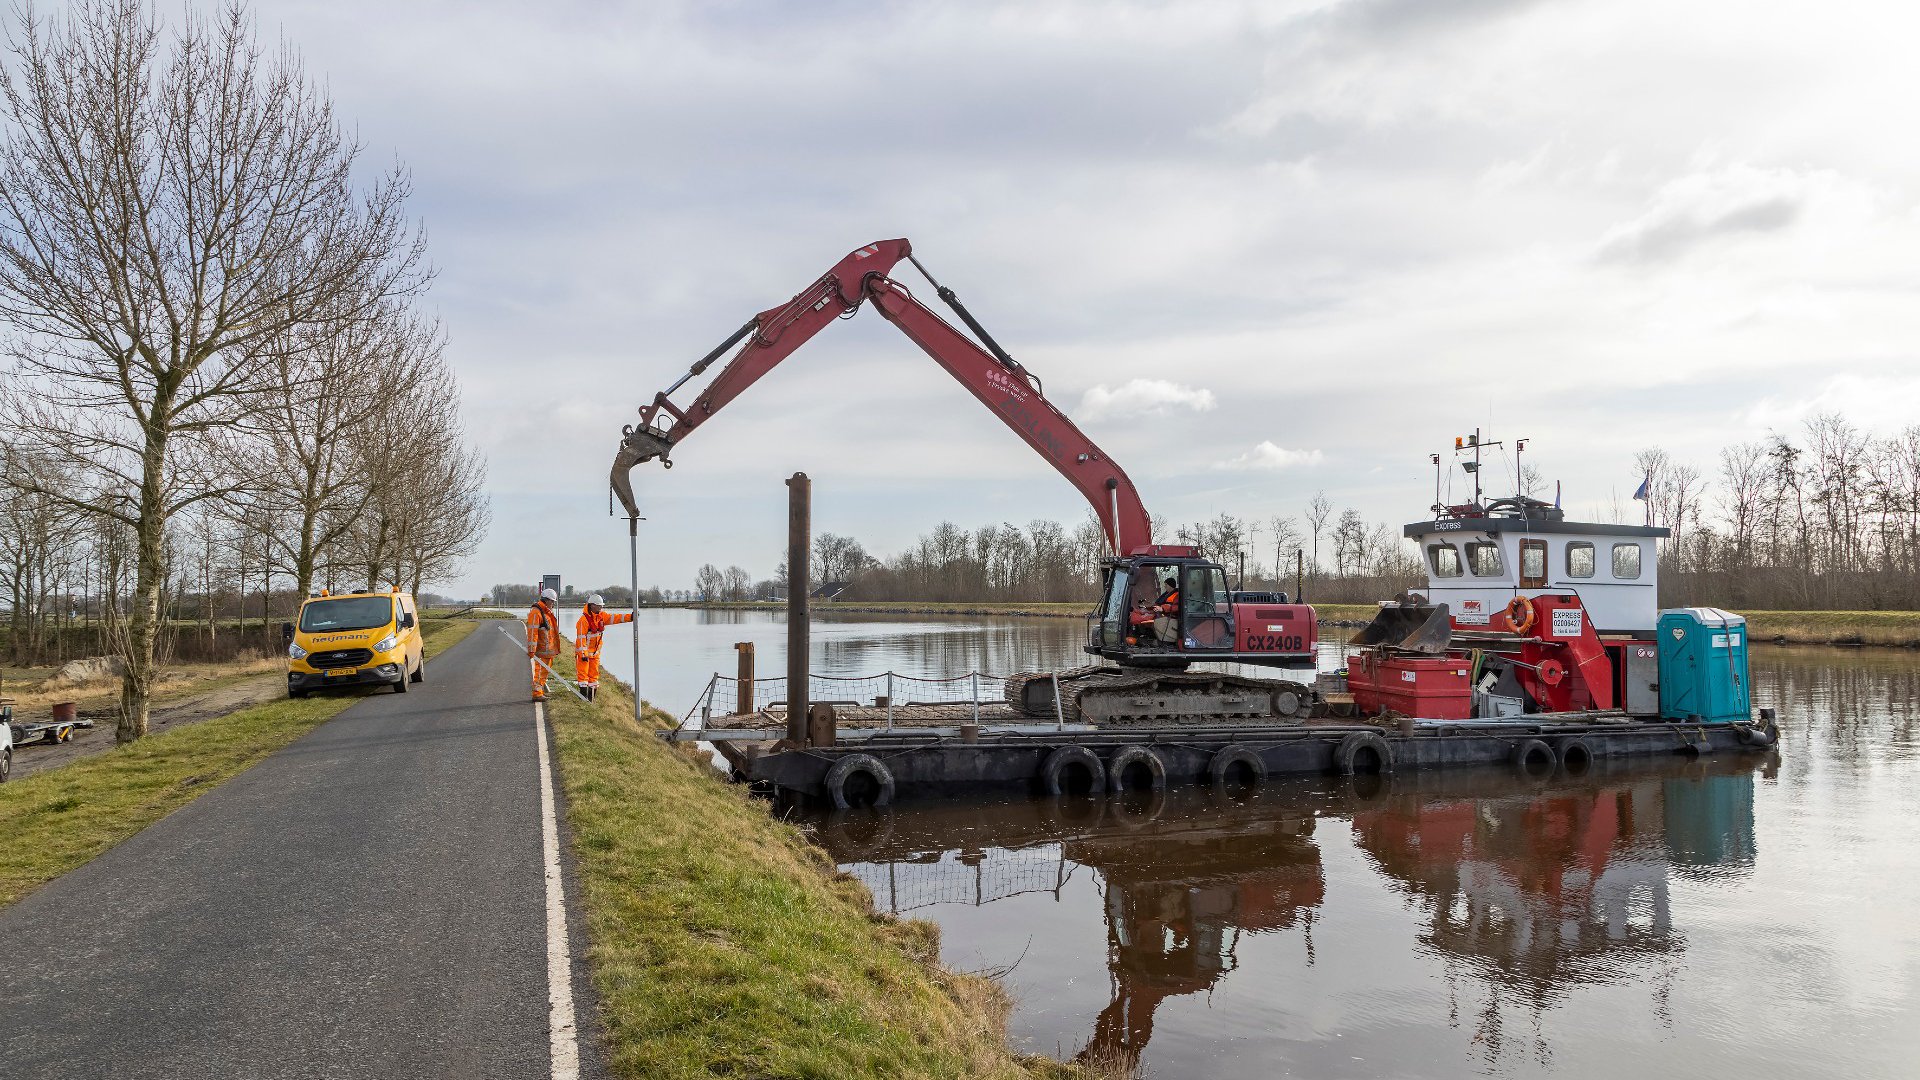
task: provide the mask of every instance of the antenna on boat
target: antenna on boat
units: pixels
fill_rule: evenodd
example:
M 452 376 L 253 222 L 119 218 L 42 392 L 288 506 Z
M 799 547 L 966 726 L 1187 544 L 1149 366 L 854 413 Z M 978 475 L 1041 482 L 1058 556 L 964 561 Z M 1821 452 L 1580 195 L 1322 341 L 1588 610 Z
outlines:
M 1482 448 L 1489 446 L 1503 446 L 1503 442 L 1495 441 L 1483 442 L 1481 430 L 1477 428 L 1470 436 L 1456 437 L 1455 444 L 1456 457 L 1470 448 L 1473 452 L 1474 461 L 1461 463 L 1462 469 L 1474 478 L 1473 506 L 1477 509 L 1482 505 L 1482 488 L 1480 474 L 1482 463 Z

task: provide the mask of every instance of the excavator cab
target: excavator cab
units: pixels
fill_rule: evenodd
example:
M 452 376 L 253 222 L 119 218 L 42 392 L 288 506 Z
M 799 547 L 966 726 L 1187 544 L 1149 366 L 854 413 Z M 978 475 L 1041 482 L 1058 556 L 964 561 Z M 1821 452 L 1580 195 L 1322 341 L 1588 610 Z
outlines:
M 1100 609 L 1093 615 L 1087 652 L 1130 666 L 1155 667 L 1182 667 L 1197 659 L 1238 659 L 1235 612 L 1224 567 L 1199 557 L 1196 552 L 1109 560 L 1105 572 Z

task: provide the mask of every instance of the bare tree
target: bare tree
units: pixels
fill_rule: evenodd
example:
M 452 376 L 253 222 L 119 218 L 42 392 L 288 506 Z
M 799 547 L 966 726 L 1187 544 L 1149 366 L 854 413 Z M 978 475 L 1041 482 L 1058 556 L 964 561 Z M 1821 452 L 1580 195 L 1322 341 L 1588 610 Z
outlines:
M 409 480 L 416 493 L 412 519 L 401 535 L 394 578 L 417 596 L 427 583 L 446 579 L 477 548 L 490 522 L 490 508 L 485 492 L 486 467 L 479 452 L 459 442 L 441 444 L 439 452 L 423 458 Z
M 0 313 L 22 336 L 16 352 L 26 437 L 69 456 L 101 490 L 127 494 L 119 516 L 136 537 L 135 578 L 125 640 L 127 665 L 117 737 L 125 743 L 145 734 L 154 678 L 168 520 L 183 510 L 238 486 L 224 475 L 236 423 L 259 407 L 259 392 L 274 382 L 273 345 L 291 327 L 342 315 L 344 297 L 370 304 L 423 287 L 422 249 L 402 218 L 406 179 L 396 170 L 361 193 L 350 175 L 359 148 L 343 137 L 325 92 L 311 83 L 290 51 L 264 56 L 244 7 L 231 5 L 211 20 L 189 14 L 164 49 L 161 25 L 140 0 L 78 0 L 63 21 L 26 11 L 16 31 L 13 63 L 0 68 L 0 98 L 8 128 L 0 153 Z M 91 493 L 47 492 L 83 505 Z
M 1321 536 L 1333 511 L 1333 505 L 1324 491 L 1319 491 L 1311 501 L 1305 514 L 1312 540 L 1311 565 L 1314 573 L 1318 574 L 1319 568 L 1318 555 Z
M 390 413 L 405 393 L 439 374 L 443 344 L 437 326 L 417 318 L 397 304 L 388 303 L 363 316 L 290 328 L 274 354 L 275 372 L 260 418 L 262 451 L 270 456 L 274 482 L 261 487 L 255 500 L 289 516 L 289 530 L 275 534 L 277 561 L 292 578 L 297 596 L 311 591 L 322 554 L 341 540 L 380 491 L 367 475 L 368 444 L 383 449 L 394 440 Z
M 1284 584 L 1286 577 L 1286 567 L 1288 551 L 1298 551 L 1302 540 L 1298 526 L 1294 519 L 1283 515 L 1275 514 L 1266 521 L 1266 527 L 1271 537 L 1275 552 L 1274 575 L 1276 586 Z

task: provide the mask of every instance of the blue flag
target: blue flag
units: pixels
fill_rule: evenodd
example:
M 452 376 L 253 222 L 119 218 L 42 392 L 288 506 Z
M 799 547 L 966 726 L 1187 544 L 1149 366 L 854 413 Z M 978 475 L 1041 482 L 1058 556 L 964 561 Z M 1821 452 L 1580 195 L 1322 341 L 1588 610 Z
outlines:
M 1642 501 L 1648 500 L 1649 496 L 1649 488 L 1651 477 L 1649 473 L 1633 494 L 1632 499 Z

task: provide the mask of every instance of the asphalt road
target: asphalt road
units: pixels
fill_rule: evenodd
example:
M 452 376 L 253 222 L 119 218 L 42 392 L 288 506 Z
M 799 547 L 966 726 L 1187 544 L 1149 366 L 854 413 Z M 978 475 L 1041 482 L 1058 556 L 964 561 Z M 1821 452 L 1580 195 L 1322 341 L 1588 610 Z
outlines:
M 155 1078 L 529 1078 L 550 1076 L 548 949 L 536 743 L 522 651 L 488 625 L 428 664 L 427 680 L 405 695 L 379 693 L 81 868 L 0 913 L 0 1076 Z M 577 913 L 572 914 L 575 998 L 583 1017 L 590 1012 Z M 600 1073 L 588 1032 L 581 1037 L 584 1075 Z M 569 904 L 577 893 L 570 871 L 565 878 Z

